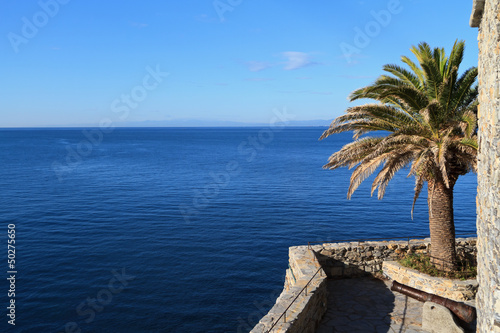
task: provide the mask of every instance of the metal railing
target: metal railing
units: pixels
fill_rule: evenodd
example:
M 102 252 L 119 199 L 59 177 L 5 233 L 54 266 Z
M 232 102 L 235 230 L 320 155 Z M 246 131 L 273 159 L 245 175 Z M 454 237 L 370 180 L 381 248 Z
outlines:
M 311 278 L 306 284 L 299 292 L 289 305 L 284 311 L 266 332 L 266 333 L 270 333 L 273 328 L 278 324 L 281 318 L 284 318 L 283 322 L 286 323 L 286 313 L 302 293 L 305 289 L 305 294 L 307 297 L 307 288 L 308 286 L 316 276 L 316 275 L 324 268 L 320 267 L 319 268 Z M 322 276 L 322 273 L 320 273 L 320 276 Z

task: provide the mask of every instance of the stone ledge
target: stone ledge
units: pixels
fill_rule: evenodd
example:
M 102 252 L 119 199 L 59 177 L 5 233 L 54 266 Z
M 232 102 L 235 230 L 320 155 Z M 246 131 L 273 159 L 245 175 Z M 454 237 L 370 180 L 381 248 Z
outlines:
M 433 277 L 413 269 L 401 266 L 400 264 L 394 261 L 385 261 L 383 264 L 383 273 L 389 278 L 398 282 L 420 290 L 457 301 L 467 301 L 475 298 L 478 286 L 478 282 L 474 279 L 468 280 L 454 280 L 445 278 Z
M 333 278 L 350 277 L 368 275 L 372 275 L 381 271 L 383 262 L 397 260 L 401 255 L 414 253 L 421 254 L 427 254 L 431 252 L 430 238 L 424 239 L 414 239 L 403 241 L 377 241 L 355 242 L 333 243 L 327 243 L 314 247 L 316 254 L 328 277 Z M 472 237 L 468 238 L 456 238 L 457 255 L 464 257 L 476 256 L 476 239 Z
M 415 239 L 404 241 L 378 241 L 335 243 L 328 243 L 311 246 L 297 246 L 289 248 L 289 267 L 286 271 L 286 275 L 284 289 L 271 310 L 259 322 L 250 333 L 262 333 L 267 332 L 273 324 L 317 271 L 321 267 L 320 271 L 310 283 L 307 295 L 302 294 L 287 312 L 285 323 L 281 317 L 280 322 L 270 332 L 303 333 L 314 333 L 326 310 L 327 294 L 326 277 L 351 277 L 363 275 L 373 275 L 381 270 L 383 262 L 395 259 L 398 255 L 408 253 L 428 253 L 430 249 L 430 239 Z M 457 253 L 475 255 L 476 249 L 476 238 L 456 238 Z M 472 289 L 477 288 L 477 283 Z
M 480 23 L 482 19 L 485 3 L 485 0 L 473 0 L 473 6 L 469 24 L 470 24 L 471 27 L 479 27 Z
M 297 299 L 286 312 L 286 323 L 282 317 L 270 332 L 279 333 L 314 333 L 317 326 L 326 310 L 327 294 L 326 274 L 321 269 L 312 280 L 311 279 L 321 266 L 312 250 L 309 250 L 307 246 L 297 246 L 289 248 L 289 268 L 286 272 L 286 277 L 284 289 L 273 307 L 259 322 L 250 333 L 262 333 L 267 332 L 270 328 L 282 314 L 308 282 L 311 280 L 307 288 L 307 295 L 304 290 Z

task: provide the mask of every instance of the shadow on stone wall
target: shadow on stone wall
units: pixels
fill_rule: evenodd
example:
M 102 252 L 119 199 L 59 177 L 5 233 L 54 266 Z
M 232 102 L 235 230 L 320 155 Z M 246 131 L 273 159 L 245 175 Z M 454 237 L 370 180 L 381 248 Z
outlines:
M 318 261 L 321 265 L 325 273 L 329 279 L 334 278 L 358 277 L 365 276 L 372 276 L 371 272 L 374 270 L 372 268 L 368 269 L 364 266 L 346 263 L 342 261 L 334 259 L 330 256 L 324 255 L 318 252 L 314 252 L 315 255 Z

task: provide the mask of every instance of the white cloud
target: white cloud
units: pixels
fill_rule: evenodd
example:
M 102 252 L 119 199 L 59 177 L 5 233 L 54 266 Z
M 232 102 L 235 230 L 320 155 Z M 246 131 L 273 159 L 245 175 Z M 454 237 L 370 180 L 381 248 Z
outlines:
M 272 67 L 273 65 L 267 62 L 253 61 L 249 61 L 245 63 L 249 70 L 253 72 L 257 72 Z
M 286 70 L 293 70 L 301 68 L 308 66 L 317 64 L 316 62 L 312 61 L 310 55 L 306 53 L 302 52 L 297 52 L 289 51 L 287 52 L 283 52 L 282 55 L 287 58 L 288 58 L 284 68 Z
M 294 70 L 313 65 L 318 65 L 319 63 L 313 60 L 310 54 L 302 52 L 289 51 L 280 53 L 279 55 L 287 59 L 285 62 L 274 63 L 262 61 L 248 61 L 244 63 L 249 70 L 253 72 L 258 72 L 272 67 L 284 65 L 283 70 Z
M 247 78 L 249 79 L 245 79 L 245 81 L 251 81 L 258 82 L 267 81 L 271 81 L 275 79 L 271 78 Z

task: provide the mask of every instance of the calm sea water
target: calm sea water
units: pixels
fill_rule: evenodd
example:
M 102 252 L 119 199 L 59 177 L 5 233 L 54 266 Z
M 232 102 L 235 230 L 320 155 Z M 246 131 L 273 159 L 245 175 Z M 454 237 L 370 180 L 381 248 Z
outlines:
M 4 251 L 2 269 L 7 278 L 7 224 L 16 224 L 16 327 L 7 324 L 8 284 L 4 278 L 0 286 L 0 303 L 3 310 L 0 332 L 190 332 L 247 332 L 273 304 L 283 285 L 289 246 L 306 244 L 310 241 L 389 237 L 428 234 L 426 194 L 422 193 L 415 209 L 414 221 L 410 216 L 414 183 L 404 172 L 397 175 L 388 188 L 384 199 L 380 201 L 369 195 L 370 180 L 361 186 L 350 201 L 345 199 L 350 172 L 345 169 L 330 171 L 321 169 L 329 155 L 351 140 L 350 135 L 337 135 L 319 143 L 322 128 L 291 128 L 278 131 L 256 128 L 190 129 L 116 129 L 111 133 L 84 132 L 80 129 L 0 130 L 0 180 L 1 188 L 0 215 Z M 456 230 L 460 233 L 475 233 L 476 175 L 467 175 L 458 180 L 455 192 Z

